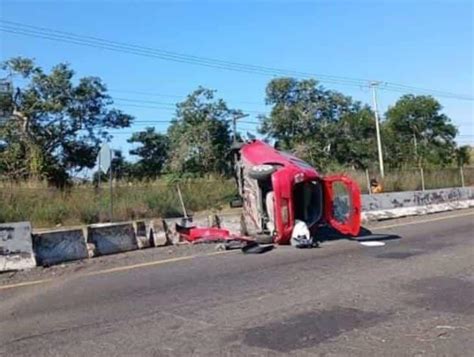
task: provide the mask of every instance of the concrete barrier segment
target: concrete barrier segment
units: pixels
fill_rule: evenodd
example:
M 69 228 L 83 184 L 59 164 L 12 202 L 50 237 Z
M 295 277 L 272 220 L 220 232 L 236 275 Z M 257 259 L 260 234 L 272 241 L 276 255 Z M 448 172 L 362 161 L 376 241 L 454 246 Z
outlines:
M 105 223 L 103 224 L 95 224 L 87 227 L 87 242 L 94 244 L 96 255 L 102 255 L 113 254 L 121 252 L 135 250 L 139 248 L 133 223 Z
M 393 219 L 411 216 L 425 215 L 427 214 L 444 212 L 454 210 L 464 209 L 474 207 L 474 200 L 467 200 L 452 202 L 408 207 L 402 207 L 383 210 L 368 211 L 362 212 L 362 222 L 376 221 L 381 220 Z
M 36 257 L 37 264 L 41 266 L 47 266 L 69 261 L 89 258 L 89 254 L 86 240 L 87 228 L 74 229 L 54 230 L 33 234 L 33 246 Z
M 0 224 L 0 271 L 20 270 L 32 268 L 36 266 L 36 262 L 31 239 L 31 226 L 30 222 L 17 222 L 15 223 L 4 223 Z

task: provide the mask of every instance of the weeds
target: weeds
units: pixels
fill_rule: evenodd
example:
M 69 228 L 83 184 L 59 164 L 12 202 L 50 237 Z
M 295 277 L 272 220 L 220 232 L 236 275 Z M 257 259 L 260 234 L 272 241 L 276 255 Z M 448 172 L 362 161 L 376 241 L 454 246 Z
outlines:
M 110 197 L 108 189 L 98 190 L 90 185 L 76 186 L 64 192 L 54 188 L 49 188 L 41 183 L 35 185 L 30 184 L 11 184 L 0 186 L 0 222 L 7 222 L 27 220 L 32 221 L 35 227 L 46 227 L 58 225 L 64 225 L 87 224 L 110 220 Z M 183 216 L 175 186 L 159 181 L 148 183 L 140 183 L 127 185 L 119 183 L 114 187 L 113 206 L 113 219 L 118 221 L 142 218 Z M 234 181 L 228 180 L 193 180 L 181 183 L 181 188 L 186 207 L 189 213 L 209 209 L 220 209 L 236 194 Z
M 35 227 L 49 227 L 57 225 L 71 225 L 96 223 L 110 220 L 110 198 L 107 186 L 99 191 L 91 185 L 77 185 L 64 192 L 40 182 L 27 182 L 25 183 L 0 183 L 0 222 L 9 222 L 27 220 L 32 222 Z M 160 180 L 146 183 L 116 183 L 114 190 L 114 206 L 113 219 L 117 221 L 144 218 L 182 216 L 182 211 L 176 189 L 176 183 L 168 180 Z M 235 181 L 224 179 L 191 179 L 179 182 L 186 208 L 190 213 L 205 210 L 217 210 L 226 206 L 236 193 Z M 385 192 L 421 189 L 421 179 L 419 170 L 406 170 L 398 172 L 387 172 L 383 184 Z M 459 169 L 445 169 L 443 170 L 424 170 L 426 189 L 462 186 Z M 365 172 L 346 170 L 338 173 L 346 173 L 358 182 L 363 193 L 367 193 L 367 181 Z M 474 185 L 474 168 L 464 168 L 464 178 L 466 186 Z M 375 177 L 380 178 L 375 175 L 369 175 L 370 178 Z

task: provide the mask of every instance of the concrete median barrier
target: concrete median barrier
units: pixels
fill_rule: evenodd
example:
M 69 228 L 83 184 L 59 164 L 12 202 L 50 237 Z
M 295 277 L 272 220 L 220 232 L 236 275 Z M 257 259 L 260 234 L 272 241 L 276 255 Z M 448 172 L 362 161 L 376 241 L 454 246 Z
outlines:
M 33 245 L 38 265 L 47 266 L 69 261 L 84 259 L 89 257 L 88 249 L 86 241 L 86 235 L 87 233 L 85 228 L 80 228 L 76 229 L 54 230 L 33 234 Z
M 152 247 L 159 247 L 179 243 L 179 237 L 175 229 L 175 224 L 181 222 L 180 218 L 163 220 L 159 219 L 147 221 L 143 220 L 131 222 L 96 224 L 83 228 L 74 228 L 39 232 L 32 235 L 30 222 L 4 223 L 0 225 L 0 271 L 19 270 L 35 267 L 36 264 L 46 266 L 74 260 L 90 258 L 94 256 L 111 254 Z M 452 188 L 422 191 L 400 192 L 386 193 L 362 196 L 362 221 L 369 221 L 390 219 L 408 216 L 420 215 L 474 207 L 474 187 Z M 240 221 L 240 211 L 233 211 L 222 214 L 219 218 L 221 226 L 235 233 L 239 233 Z M 212 225 L 211 219 L 205 216 L 194 218 L 193 224 L 203 227 Z
M 453 188 L 419 191 L 398 192 L 368 195 L 363 195 L 362 200 L 362 217 L 364 221 L 380 220 L 398 218 L 408 216 L 428 214 L 472 207 L 474 207 L 474 191 L 470 186 L 463 188 Z
M 105 255 L 134 250 L 138 249 L 138 243 L 133 223 L 107 223 L 105 224 L 97 224 L 88 226 L 87 231 L 87 242 L 95 245 L 95 251 L 97 255 Z
M 30 222 L 18 222 L 14 223 L 6 223 L 0 224 L 0 271 L 21 270 L 36 267 L 36 262 L 33 249 L 31 235 L 31 226 Z
M 149 232 L 151 239 L 153 247 L 159 247 L 168 245 L 172 244 L 171 241 L 171 231 L 167 223 L 164 220 L 158 219 L 157 220 L 153 220 L 149 222 Z
M 139 249 L 142 249 L 151 247 L 152 245 L 151 238 L 150 240 L 149 228 L 146 222 L 144 221 L 135 221 L 132 223 L 134 228 L 136 240 L 137 240 L 137 245 Z

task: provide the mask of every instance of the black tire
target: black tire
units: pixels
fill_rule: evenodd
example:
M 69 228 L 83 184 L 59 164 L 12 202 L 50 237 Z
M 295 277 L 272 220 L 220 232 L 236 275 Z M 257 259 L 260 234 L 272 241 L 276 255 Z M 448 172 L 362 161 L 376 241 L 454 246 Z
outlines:
M 250 168 L 249 173 L 249 177 L 250 177 L 257 180 L 264 180 L 271 176 L 276 170 L 276 167 L 272 165 L 262 164 L 264 165 L 256 165 Z

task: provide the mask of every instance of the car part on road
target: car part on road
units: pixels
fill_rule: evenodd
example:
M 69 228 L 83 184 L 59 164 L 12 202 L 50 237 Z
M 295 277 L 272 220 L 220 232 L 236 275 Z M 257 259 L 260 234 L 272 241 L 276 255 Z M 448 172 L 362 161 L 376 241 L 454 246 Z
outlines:
M 384 242 L 376 241 L 360 241 L 359 244 L 368 247 L 378 247 L 385 246 L 385 244 Z
M 241 249 L 246 246 L 249 242 L 241 239 L 234 239 L 218 244 L 215 249 L 219 251 L 223 251 Z
M 305 222 L 299 220 L 295 220 L 295 225 L 292 232 L 291 245 L 296 248 L 310 248 L 319 247 L 318 242 L 314 240 L 309 231 L 308 227 Z
M 265 253 L 274 249 L 274 245 L 261 245 L 256 242 L 250 242 L 242 248 L 242 252 L 245 254 L 261 254 Z
M 194 242 L 200 240 L 226 240 L 230 238 L 230 234 L 229 230 L 218 228 L 211 227 L 207 228 L 202 228 L 196 227 L 189 230 L 189 234 L 186 238 L 187 241 Z

